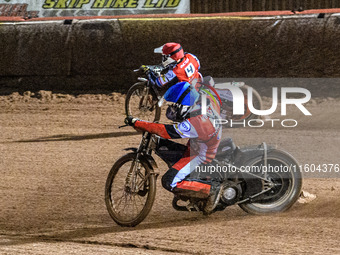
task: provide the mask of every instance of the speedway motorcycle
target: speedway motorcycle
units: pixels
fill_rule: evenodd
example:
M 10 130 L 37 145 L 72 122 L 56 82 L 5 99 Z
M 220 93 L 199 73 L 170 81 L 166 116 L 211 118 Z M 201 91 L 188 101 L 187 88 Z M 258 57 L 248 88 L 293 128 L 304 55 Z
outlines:
M 213 169 L 226 169 L 226 171 L 216 172 L 212 175 L 206 176 L 204 171 L 200 171 L 192 178 L 204 180 L 208 180 L 212 183 L 218 183 L 219 190 L 212 208 L 212 211 L 223 210 L 229 206 L 238 205 L 246 212 L 260 215 L 285 211 L 297 201 L 302 187 L 302 178 L 298 162 L 291 155 L 284 151 L 273 148 L 264 143 L 258 145 L 241 148 L 237 147 L 229 137 L 221 141 L 215 158 L 212 162 L 201 167 Z M 105 188 L 105 199 L 107 210 L 114 221 L 119 225 L 132 227 L 137 225 L 145 219 L 152 208 L 156 194 L 156 183 L 159 173 L 155 159 L 155 155 L 161 158 L 170 167 L 181 158 L 186 146 L 159 137 L 158 136 L 144 131 L 139 147 L 124 149 L 130 152 L 120 158 L 115 162 L 108 175 Z M 203 201 L 196 198 L 188 198 L 175 196 L 172 203 L 173 209 L 181 211 L 201 211 Z
M 162 98 L 163 94 L 166 92 L 166 88 L 160 88 L 153 86 L 144 73 L 144 77 L 138 77 L 138 82 L 131 86 L 127 93 L 125 101 L 125 112 L 127 116 L 133 116 L 137 118 L 149 121 L 158 122 L 161 116 L 161 108 L 158 103 Z M 231 82 L 227 83 L 218 83 L 213 85 L 218 93 L 222 102 L 221 114 L 221 118 L 235 121 L 240 120 L 244 120 L 248 121 L 252 119 L 258 119 L 259 116 L 252 113 L 249 109 L 247 102 L 247 92 L 249 86 L 242 82 Z M 225 89 L 225 85 L 229 85 L 237 87 L 241 89 L 244 95 L 244 113 L 241 115 L 232 115 L 233 98 L 232 95 L 228 89 Z M 258 92 L 254 89 L 252 89 L 253 97 L 253 105 L 255 109 L 262 110 L 262 100 Z M 158 76 L 160 75 L 164 68 L 160 65 L 148 65 L 147 67 Z M 133 71 L 140 74 L 140 69 L 137 69 Z M 204 79 L 212 79 L 209 76 L 208 77 L 204 77 Z

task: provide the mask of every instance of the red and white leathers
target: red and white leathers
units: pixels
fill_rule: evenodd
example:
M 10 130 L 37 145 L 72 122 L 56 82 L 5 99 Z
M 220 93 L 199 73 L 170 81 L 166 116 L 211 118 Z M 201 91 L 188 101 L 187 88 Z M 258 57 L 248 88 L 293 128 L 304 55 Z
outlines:
M 166 85 L 173 85 L 179 82 L 186 81 L 190 83 L 194 79 L 199 79 L 201 78 L 201 74 L 199 72 L 200 67 L 200 63 L 197 57 L 192 54 L 188 53 L 186 53 L 179 63 L 178 61 L 175 65 L 170 66 L 168 71 L 160 76 L 158 77 L 151 77 L 154 83 L 158 85 L 160 87 L 162 87 Z
M 211 103 L 207 107 L 207 115 L 198 115 L 189 118 L 177 124 L 169 125 L 148 122 L 137 120 L 134 125 L 136 129 L 156 134 L 166 139 L 190 138 L 187 145 L 187 149 L 180 160 L 175 163 L 166 173 L 162 178 L 163 187 L 170 191 L 178 192 L 185 195 L 194 196 L 202 198 L 208 197 L 211 185 L 208 183 L 201 182 L 198 180 L 186 180 L 185 178 L 199 166 L 202 164 L 211 162 L 215 156 L 220 142 L 222 131 L 222 127 L 214 125 L 214 120 L 219 118 L 220 111 L 220 107 L 214 98 L 207 97 Z

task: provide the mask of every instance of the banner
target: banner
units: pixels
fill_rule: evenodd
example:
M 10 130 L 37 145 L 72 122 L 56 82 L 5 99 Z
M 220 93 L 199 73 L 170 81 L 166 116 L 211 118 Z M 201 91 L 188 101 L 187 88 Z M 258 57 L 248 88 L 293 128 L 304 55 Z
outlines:
M 28 18 L 42 17 L 85 16 L 107 16 L 120 15 L 143 14 L 181 13 L 190 13 L 190 0 L 41 0 L 43 1 L 35 0 L 0 0 L 0 16 L 18 16 Z

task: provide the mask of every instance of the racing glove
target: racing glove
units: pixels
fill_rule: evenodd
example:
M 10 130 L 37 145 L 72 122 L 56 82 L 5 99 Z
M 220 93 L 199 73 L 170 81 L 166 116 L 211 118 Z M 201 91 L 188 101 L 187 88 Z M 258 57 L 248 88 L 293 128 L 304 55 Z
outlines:
M 152 83 L 151 84 L 155 85 L 155 81 L 157 78 L 157 77 L 153 71 L 147 66 L 145 65 L 143 65 L 138 69 L 142 72 L 147 75 L 148 80 Z
M 144 65 L 142 65 L 139 69 L 140 71 L 146 74 L 148 74 L 150 72 L 150 68 L 148 66 Z
M 133 116 L 127 116 L 124 121 L 125 124 L 130 126 L 134 126 L 135 122 L 140 119 L 136 118 L 131 117 Z

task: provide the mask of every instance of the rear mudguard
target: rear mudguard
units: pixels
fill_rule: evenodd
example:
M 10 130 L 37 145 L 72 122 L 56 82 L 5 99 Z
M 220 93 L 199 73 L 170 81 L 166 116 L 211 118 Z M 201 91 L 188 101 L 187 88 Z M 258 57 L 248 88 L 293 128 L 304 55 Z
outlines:
M 248 162 L 258 157 L 263 157 L 265 161 L 268 153 L 275 148 L 271 146 L 267 146 L 265 143 L 261 143 L 263 144 L 257 145 L 249 146 L 241 148 L 238 147 L 236 150 L 234 160 L 234 165 L 237 167 L 246 166 Z
M 264 142 L 260 145 L 256 146 L 250 146 L 242 148 L 237 148 L 236 154 L 234 160 L 234 165 L 239 168 L 241 168 L 249 165 L 250 162 L 257 158 L 263 158 L 266 166 L 267 162 L 267 156 L 269 152 L 274 148 L 272 147 L 268 147 Z M 262 181 L 260 178 L 256 178 L 256 175 L 250 175 L 245 172 L 240 171 L 239 176 L 244 182 L 246 186 L 242 186 L 243 190 L 242 199 L 249 198 L 253 195 L 258 193 L 262 191 L 263 187 Z

